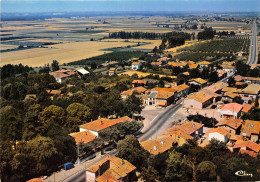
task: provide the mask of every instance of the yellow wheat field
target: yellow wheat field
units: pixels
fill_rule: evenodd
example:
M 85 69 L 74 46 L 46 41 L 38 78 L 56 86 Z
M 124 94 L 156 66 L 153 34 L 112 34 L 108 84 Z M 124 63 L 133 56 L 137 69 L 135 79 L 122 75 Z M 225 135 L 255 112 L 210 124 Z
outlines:
M 90 41 L 85 42 L 75 42 L 67 43 L 52 45 L 48 46 L 48 48 L 38 48 L 23 50 L 8 52 L 1 53 L 1 61 L 0 65 L 2 66 L 6 64 L 17 64 L 22 63 L 22 64 L 36 67 L 37 66 L 44 66 L 44 65 L 52 62 L 52 60 L 57 60 L 60 64 L 67 63 L 83 59 L 101 55 L 105 53 L 109 53 L 109 51 L 104 51 L 100 50 L 114 47 L 118 47 L 137 44 L 136 43 L 126 42 L 110 42 Z

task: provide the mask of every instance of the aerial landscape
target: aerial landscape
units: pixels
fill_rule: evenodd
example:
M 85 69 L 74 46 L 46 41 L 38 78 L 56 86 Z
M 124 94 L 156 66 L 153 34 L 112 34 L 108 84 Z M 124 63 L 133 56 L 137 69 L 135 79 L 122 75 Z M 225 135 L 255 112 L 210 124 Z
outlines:
M 260 18 L 260 3 L 256 0 L 184 0 L 152 1 L 144 0 L 78 0 L 74 1 L 62 0 L 1 0 L 0 59 L 1 85 L 0 108 L 0 182 L 115 182 L 122 181 L 126 182 L 219 181 L 260 181 Z

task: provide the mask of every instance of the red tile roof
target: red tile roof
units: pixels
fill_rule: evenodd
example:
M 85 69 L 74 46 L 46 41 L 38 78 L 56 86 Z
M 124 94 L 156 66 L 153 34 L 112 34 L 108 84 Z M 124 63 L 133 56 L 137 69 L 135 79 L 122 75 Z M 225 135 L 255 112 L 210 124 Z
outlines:
M 96 138 L 96 136 L 92 133 L 88 131 L 85 131 L 81 132 L 77 132 L 68 134 L 73 137 L 75 140 L 76 144 L 86 144 L 95 140 Z
M 180 85 L 172 87 L 172 88 L 178 92 L 180 92 L 188 88 L 190 88 L 188 87 L 190 86 L 184 84 Z
M 135 84 L 135 83 L 140 84 L 146 84 L 148 82 L 145 80 L 133 80 L 132 83 Z
M 260 121 L 246 120 L 245 119 L 245 123 L 242 126 L 241 132 L 243 133 L 247 133 L 246 134 L 247 137 L 251 137 L 251 134 L 255 134 L 259 135 L 260 131 Z
M 244 102 L 242 112 L 248 112 L 253 106 L 249 104 L 245 103 Z
M 41 178 L 34 178 L 27 181 L 28 182 L 46 182 Z
M 145 141 L 141 143 L 142 147 L 146 150 L 150 152 L 151 154 L 156 155 L 160 153 L 162 153 L 168 150 L 172 147 L 173 143 L 177 142 L 172 137 L 168 136 L 163 136 L 157 139 Z
M 139 62 L 133 62 L 132 65 L 139 65 L 141 63 Z
M 243 105 L 236 103 L 231 103 L 224 105 L 222 108 L 222 110 L 228 110 L 233 111 L 237 113 L 242 110 L 243 106 Z
M 113 156 L 108 156 L 106 157 L 95 164 L 87 168 L 86 171 L 93 172 L 97 172 L 102 164 L 108 161 L 110 162 L 110 168 L 99 177 L 95 180 L 102 182 L 103 182 L 103 179 L 110 179 L 112 182 L 114 178 L 115 179 L 117 180 L 126 176 L 133 171 L 136 170 L 136 167 L 126 160 Z
M 85 124 L 81 125 L 80 124 L 80 128 L 82 128 L 94 131 L 99 131 L 112 126 L 122 122 L 127 122 L 132 121 L 132 119 L 126 116 L 124 117 L 123 117 L 115 119 L 108 119 L 102 118 Z
M 249 140 L 250 141 L 237 141 L 234 146 L 233 148 L 241 148 L 245 147 L 251 149 L 249 150 L 253 150 L 253 151 L 258 153 L 260 150 L 260 145 L 255 143 L 254 142 Z
M 209 133 L 216 133 L 214 132 L 220 133 L 220 134 L 225 136 L 228 135 L 229 132 L 225 129 L 223 128 L 212 128 L 208 131 L 206 132 Z
M 204 124 L 202 124 L 195 122 L 186 122 L 181 125 L 173 126 L 173 127 L 169 129 L 169 131 L 177 129 L 179 129 L 189 135 L 193 134 L 194 132 L 198 130 L 204 126 Z
M 243 121 L 241 119 L 237 119 L 231 118 L 227 120 L 223 120 L 216 124 L 216 126 L 221 126 L 225 125 L 230 127 L 236 130 L 237 129 L 241 126 Z

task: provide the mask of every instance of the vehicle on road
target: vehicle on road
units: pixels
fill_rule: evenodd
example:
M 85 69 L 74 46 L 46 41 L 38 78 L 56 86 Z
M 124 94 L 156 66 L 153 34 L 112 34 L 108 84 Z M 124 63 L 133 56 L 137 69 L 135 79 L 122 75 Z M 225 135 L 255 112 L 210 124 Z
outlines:
M 64 170 L 68 170 L 72 168 L 74 168 L 74 164 L 70 162 L 66 163 L 64 165 Z

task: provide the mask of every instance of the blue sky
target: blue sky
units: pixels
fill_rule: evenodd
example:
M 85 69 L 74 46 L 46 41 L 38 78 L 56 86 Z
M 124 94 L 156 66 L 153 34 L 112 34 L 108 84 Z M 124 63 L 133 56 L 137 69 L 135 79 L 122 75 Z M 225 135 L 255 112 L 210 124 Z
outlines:
M 43 1 L 39 0 L 2 0 L 1 3 L 2 12 L 70 12 L 103 11 L 170 11 L 174 12 L 178 11 L 185 12 L 205 12 L 209 13 L 220 12 L 260 12 L 260 0 L 160 0 L 162 1 L 156 0 L 94 0 L 47 0 Z

